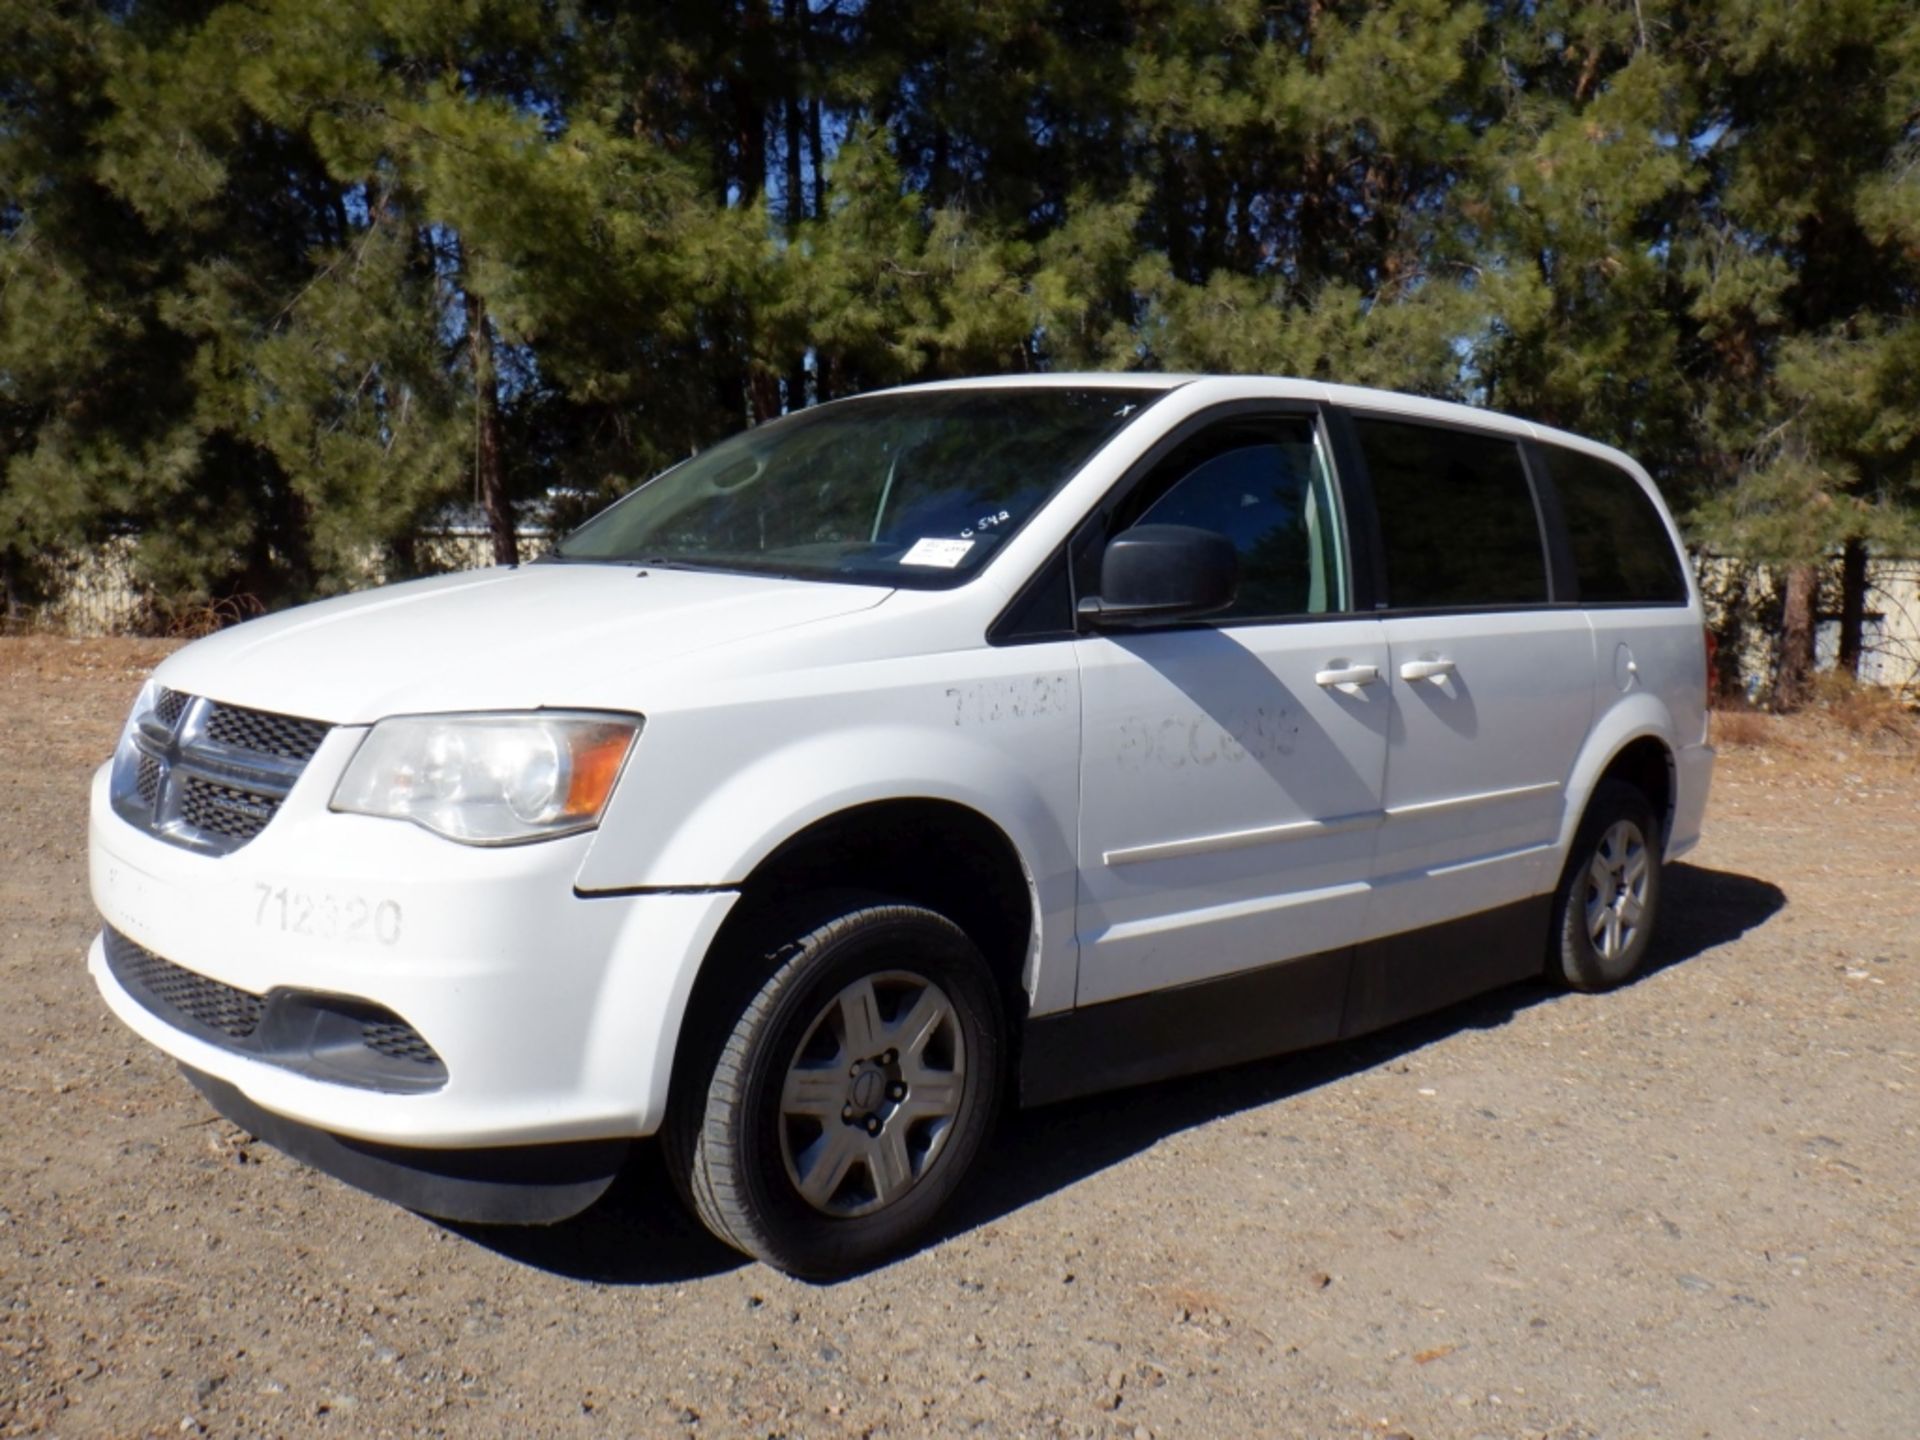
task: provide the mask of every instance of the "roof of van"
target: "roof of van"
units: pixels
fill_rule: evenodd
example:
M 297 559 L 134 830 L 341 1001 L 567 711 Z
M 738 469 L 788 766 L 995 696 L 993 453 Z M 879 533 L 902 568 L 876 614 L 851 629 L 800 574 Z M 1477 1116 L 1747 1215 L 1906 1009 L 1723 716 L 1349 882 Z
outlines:
M 1221 401 L 1244 398 L 1303 399 L 1445 423 L 1467 424 L 1560 444 L 1623 461 L 1638 470 L 1631 457 L 1602 442 L 1492 410 L 1383 389 L 1336 384 L 1297 377 L 1278 376 L 1137 372 L 1052 372 L 1040 374 L 1013 374 L 932 381 L 868 394 L 892 394 L 959 389 L 1099 388 L 1165 392 L 1196 385 L 1219 390 Z

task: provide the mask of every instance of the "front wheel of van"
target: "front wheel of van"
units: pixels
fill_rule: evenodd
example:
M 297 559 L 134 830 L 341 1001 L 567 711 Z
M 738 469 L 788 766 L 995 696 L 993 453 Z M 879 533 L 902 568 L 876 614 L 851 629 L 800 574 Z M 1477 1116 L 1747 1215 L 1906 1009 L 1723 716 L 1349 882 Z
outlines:
M 820 1279 L 855 1272 L 900 1251 L 921 1234 L 962 1181 L 982 1148 L 998 1105 L 1005 1050 L 1003 1008 L 986 962 L 967 934 L 934 910 L 879 900 L 857 900 L 824 920 L 798 921 L 768 958 L 772 971 L 740 1013 L 718 1054 L 688 1145 L 668 1146 L 691 1170 L 685 1178 L 701 1217 L 718 1237 L 791 1274 Z
M 1636 786 L 1608 779 L 1599 783 L 1578 831 L 1556 896 L 1550 965 L 1571 988 L 1588 991 L 1607 990 L 1632 978 L 1644 963 L 1658 912 L 1661 876 L 1657 823 L 1648 800 Z

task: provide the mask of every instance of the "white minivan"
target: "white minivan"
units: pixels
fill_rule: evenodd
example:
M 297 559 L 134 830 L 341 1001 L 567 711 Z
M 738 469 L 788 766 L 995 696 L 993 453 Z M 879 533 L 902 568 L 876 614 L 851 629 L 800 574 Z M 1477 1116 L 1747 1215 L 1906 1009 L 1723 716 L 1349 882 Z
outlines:
M 179 1062 L 217 1110 L 298 1158 L 409 1207 L 453 1220 L 552 1222 L 594 1201 L 638 1138 L 658 1134 L 680 1193 L 718 1237 L 794 1274 L 844 1274 L 909 1245 L 972 1167 L 1004 1102 L 1035 1104 L 1342 1039 L 1542 972 L 1584 989 L 1619 984 L 1644 961 L 1665 860 L 1696 842 L 1710 782 L 1703 613 L 1676 531 L 1646 473 L 1619 451 L 1515 419 L 1396 394 L 1284 379 L 1065 374 L 923 385 L 817 406 L 732 437 L 641 486 L 531 564 L 410 582 L 299 608 L 223 631 L 171 655 L 144 690 L 91 796 L 91 884 L 104 924 L 88 964 L 111 1010 Z

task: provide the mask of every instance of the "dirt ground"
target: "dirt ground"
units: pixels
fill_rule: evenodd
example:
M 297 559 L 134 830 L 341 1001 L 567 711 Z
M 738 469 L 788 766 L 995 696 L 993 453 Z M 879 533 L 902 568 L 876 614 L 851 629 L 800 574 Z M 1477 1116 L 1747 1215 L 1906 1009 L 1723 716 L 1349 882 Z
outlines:
M 218 1122 L 171 1065 L 109 1018 L 85 973 L 84 786 L 162 644 L 0 639 L 0 1176 L 0 1434 L 848 1436 L 1598 1437 L 1915 1437 L 1920 1422 L 1920 766 L 1814 722 L 1750 722 L 1723 754 L 1704 845 L 1670 872 L 1656 967 L 1634 986 L 1597 998 L 1519 987 L 1358 1044 L 1015 1117 L 939 1241 L 888 1268 L 831 1287 L 799 1284 L 718 1248 L 679 1215 L 651 1152 L 598 1209 L 557 1230 L 491 1232 L 443 1227 L 342 1187 Z

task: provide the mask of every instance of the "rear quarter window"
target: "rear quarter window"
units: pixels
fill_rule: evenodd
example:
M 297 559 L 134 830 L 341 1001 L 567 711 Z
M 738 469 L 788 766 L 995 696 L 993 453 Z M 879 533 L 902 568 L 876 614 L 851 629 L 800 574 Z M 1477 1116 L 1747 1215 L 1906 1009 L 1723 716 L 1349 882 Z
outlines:
M 1559 447 L 1546 447 L 1552 480 L 1560 498 L 1574 560 L 1580 599 L 1585 604 L 1685 604 L 1689 593 L 1681 560 L 1655 503 L 1632 474 L 1597 456 Z

